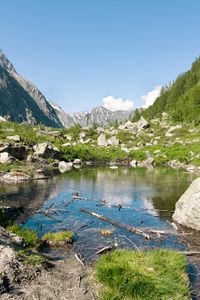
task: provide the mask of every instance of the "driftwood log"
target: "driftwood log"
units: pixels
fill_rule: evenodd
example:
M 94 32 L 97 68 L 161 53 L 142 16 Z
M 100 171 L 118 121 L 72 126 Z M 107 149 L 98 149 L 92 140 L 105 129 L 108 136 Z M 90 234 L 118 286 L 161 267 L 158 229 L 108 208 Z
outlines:
M 79 210 L 80 211 L 95 217 L 100 219 L 101 220 L 111 224 L 120 228 L 124 229 L 128 231 L 136 234 L 141 235 L 146 239 L 150 239 L 150 236 L 147 234 L 142 230 L 132 226 L 117 222 L 117 221 L 110 219 L 107 218 L 94 212 L 91 212 L 83 208 Z

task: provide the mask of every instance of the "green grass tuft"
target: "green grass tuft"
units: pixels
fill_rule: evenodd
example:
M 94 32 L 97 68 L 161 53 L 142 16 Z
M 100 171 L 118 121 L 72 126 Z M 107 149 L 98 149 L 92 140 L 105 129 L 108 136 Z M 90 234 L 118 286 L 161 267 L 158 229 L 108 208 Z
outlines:
M 146 300 L 167 300 L 171 299 L 176 300 L 189 300 L 189 290 L 188 279 L 185 271 L 186 265 L 186 260 L 185 256 L 173 250 L 161 249 L 155 249 L 157 250 L 139 252 L 127 250 L 117 250 L 110 254 L 102 255 L 96 265 L 96 276 L 99 282 L 103 284 L 103 288 L 101 296 L 102 300 L 126 300 L 130 299 L 139 300 L 139 299 Z
M 42 239 L 43 240 L 49 242 L 63 242 L 68 241 L 69 243 L 72 242 L 74 234 L 72 232 L 68 231 L 64 231 L 62 232 L 58 232 L 52 233 L 50 232 L 44 235 Z
M 16 234 L 23 239 L 24 242 L 27 247 L 33 249 L 39 249 L 41 245 L 41 243 L 38 237 L 36 232 L 32 230 L 20 227 L 20 226 L 15 224 L 15 225 L 8 226 L 8 230 Z

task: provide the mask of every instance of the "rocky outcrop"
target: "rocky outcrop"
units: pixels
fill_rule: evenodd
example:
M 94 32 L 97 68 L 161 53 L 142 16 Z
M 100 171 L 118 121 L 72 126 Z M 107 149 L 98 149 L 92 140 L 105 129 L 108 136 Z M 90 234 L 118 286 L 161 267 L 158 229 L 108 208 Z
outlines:
M 59 159 L 60 157 L 60 152 L 58 148 L 54 146 L 49 142 L 43 142 L 45 143 L 41 143 L 34 145 L 33 149 L 34 151 L 34 156 L 36 156 L 41 157 L 46 159 L 50 158 Z
M 32 83 L 28 81 L 18 74 L 10 61 L 6 57 L 0 49 L 0 115 L 6 119 L 17 122 L 26 122 L 32 124 L 42 124 L 46 125 L 50 127 L 63 127 L 55 112 L 51 105 L 47 101 L 43 94 Z
M 197 179 L 193 181 L 191 185 L 189 187 L 181 197 L 176 204 L 175 212 L 173 215 L 173 219 L 178 223 L 187 227 L 192 228 L 198 230 L 200 230 L 200 178 L 197 178 Z

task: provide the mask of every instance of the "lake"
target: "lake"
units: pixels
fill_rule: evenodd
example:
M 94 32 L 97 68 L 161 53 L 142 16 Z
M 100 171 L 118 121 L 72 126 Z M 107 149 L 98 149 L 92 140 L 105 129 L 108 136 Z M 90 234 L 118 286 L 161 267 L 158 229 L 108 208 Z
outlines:
M 39 180 L 20 185 L 1 188 L 1 201 L 2 205 L 15 206 L 25 209 L 25 213 L 20 214 L 18 218 L 18 222 L 23 222 L 25 227 L 31 228 L 37 231 L 40 237 L 45 233 L 49 231 L 72 230 L 75 235 L 75 242 L 73 247 L 83 255 L 87 261 L 91 261 L 96 257 L 95 252 L 99 249 L 106 246 L 113 246 L 117 248 L 130 248 L 169 247 L 180 249 L 185 249 L 185 245 L 178 240 L 170 223 L 176 202 L 196 176 L 181 170 L 166 168 L 153 168 L 149 169 L 141 168 L 125 168 L 111 169 L 108 167 L 98 167 L 73 170 L 63 175 L 56 176 L 49 180 Z M 137 235 L 112 225 L 90 215 L 80 212 L 81 208 L 94 212 L 121 223 L 136 227 L 144 230 L 148 228 L 156 230 L 163 230 L 171 233 L 160 237 L 156 236 L 149 240 L 144 239 L 141 235 Z M 50 207 L 55 207 L 50 214 L 31 214 L 37 210 L 44 211 Z M 84 200 L 75 200 L 69 204 L 73 193 L 78 193 Z M 113 234 L 109 236 L 102 235 L 100 231 L 106 229 L 113 231 Z M 55 250 L 55 255 L 65 255 L 65 251 L 56 252 Z

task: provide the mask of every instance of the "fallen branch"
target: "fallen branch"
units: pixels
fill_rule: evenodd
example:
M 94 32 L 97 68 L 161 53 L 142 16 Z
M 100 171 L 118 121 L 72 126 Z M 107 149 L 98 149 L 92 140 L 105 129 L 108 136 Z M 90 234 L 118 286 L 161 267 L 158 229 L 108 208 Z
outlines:
M 150 239 L 150 236 L 147 234 L 142 230 L 132 226 L 127 225 L 122 223 L 118 223 L 117 221 L 110 219 L 107 218 L 103 216 L 93 212 L 91 212 L 87 210 L 82 208 L 80 211 L 95 217 L 100 219 L 101 220 L 109 223 L 120 228 L 122 228 L 130 232 L 141 235 L 146 239 Z
M 81 255 L 75 254 L 75 258 L 83 265 L 81 266 L 85 266 L 85 264 L 83 260 L 82 261 L 80 257 L 79 256 Z
M 112 250 L 114 248 L 111 246 L 107 246 L 100 249 L 101 250 L 96 251 L 96 254 L 103 254 L 107 252 Z
M 181 253 L 186 255 L 187 256 L 199 255 L 200 253 L 200 251 L 182 251 Z

